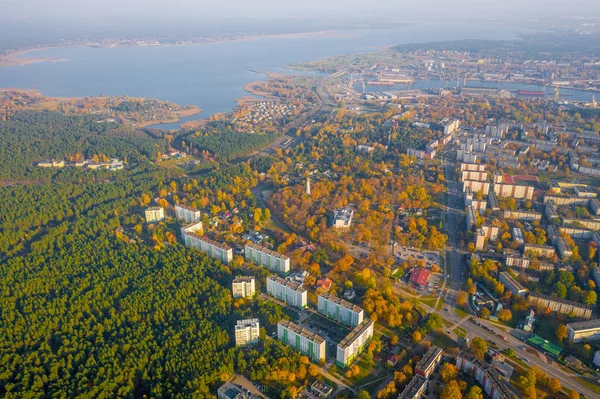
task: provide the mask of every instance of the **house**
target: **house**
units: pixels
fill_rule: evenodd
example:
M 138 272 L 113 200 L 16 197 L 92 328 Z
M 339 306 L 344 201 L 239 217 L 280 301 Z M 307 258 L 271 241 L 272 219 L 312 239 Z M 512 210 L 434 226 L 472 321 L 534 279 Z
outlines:
M 332 280 L 326 277 L 324 278 L 318 279 L 316 283 L 317 289 L 320 289 L 324 291 L 328 291 L 331 287 L 332 283 Z
M 424 287 L 428 285 L 428 280 L 430 273 L 428 269 L 422 268 L 415 268 L 411 273 L 410 279 L 409 281 L 414 284 L 417 285 L 422 286 Z

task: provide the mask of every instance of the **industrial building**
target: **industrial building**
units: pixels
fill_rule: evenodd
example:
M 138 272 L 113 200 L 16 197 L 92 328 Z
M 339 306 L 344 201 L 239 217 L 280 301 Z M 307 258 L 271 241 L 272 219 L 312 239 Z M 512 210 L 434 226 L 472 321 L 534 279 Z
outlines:
M 313 361 L 319 363 L 326 361 L 326 342 L 324 338 L 288 320 L 281 320 L 277 325 L 277 332 L 278 340 L 290 346 L 309 357 Z
M 600 340 L 600 319 L 590 320 L 566 324 L 568 331 L 569 339 L 575 343 L 585 341 L 585 342 L 589 341 Z

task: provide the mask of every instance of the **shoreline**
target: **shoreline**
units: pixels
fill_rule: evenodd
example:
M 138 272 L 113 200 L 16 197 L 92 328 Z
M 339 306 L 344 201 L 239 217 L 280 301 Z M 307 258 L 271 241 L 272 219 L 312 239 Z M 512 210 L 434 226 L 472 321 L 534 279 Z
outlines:
M 0 67 L 10 67 L 27 65 L 42 62 L 65 62 L 70 60 L 66 58 L 38 57 L 21 58 L 21 57 L 32 52 L 57 49 L 82 48 L 103 48 L 101 49 L 120 48 L 149 47 L 173 47 L 194 46 L 246 41 L 265 39 L 279 39 L 296 38 L 320 36 L 331 36 L 338 34 L 345 36 L 353 36 L 341 33 L 342 29 L 334 29 L 332 30 L 326 30 L 292 33 L 270 34 L 258 34 L 242 35 L 234 37 L 211 40 L 207 37 L 205 41 L 199 40 L 197 42 L 183 43 L 134 44 L 132 43 L 126 43 L 110 45 L 99 43 L 76 43 L 64 45 L 54 45 L 40 46 L 15 50 L 8 53 L 0 55 Z

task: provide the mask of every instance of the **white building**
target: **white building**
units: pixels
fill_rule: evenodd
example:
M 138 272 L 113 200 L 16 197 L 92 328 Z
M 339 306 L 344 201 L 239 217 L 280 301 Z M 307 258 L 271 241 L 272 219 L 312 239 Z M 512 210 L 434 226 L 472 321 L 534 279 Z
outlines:
M 353 215 L 353 211 L 347 207 L 342 208 L 334 210 L 333 215 L 331 219 L 331 226 L 337 229 L 347 229 L 351 227 Z
M 591 320 L 579 322 L 571 323 L 567 324 L 569 339 L 575 343 L 585 341 L 585 342 L 597 340 L 600 340 L 600 318 L 595 320 Z
M 267 278 L 267 293 L 291 306 L 302 309 L 307 307 L 307 290 L 300 284 L 294 281 L 284 279 L 278 276 L 272 275 Z
M 236 276 L 232 283 L 232 298 L 252 298 L 255 294 L 255 277 L 251 276 Z
M 504 285 L 506 289 L 512 292 L 515 296 L 519 296 L 524 297 L 527 293 L 527 289 L 507 272 L 500 272 L 499 275 L 498 281 Z
M 160 207 L 150 207 L 145 210 L 145 214 L 146 222 L 149 223 L 160 222 L 164 220 L 165 218 L 164 212 L 164 208 Z
M 364 310 L 358 306 L 328 293 L 325 293 L 318 296 L 318 312 L 340 323 L 351 327 L 355 327 L 362 323 L 364 316 Z
M 248 243 L 245 247 L 245 259 L 260 265 L 272 271 L 285 275 L 289 273 L 290 269 L 290 261 L 289 257 L 256 244 Z
M 177 204 L 175 207 L 176 218 L 182 220 L 187 223 L 192 223 L 200 221 L 201 214 L 199 210 L 190 207 L 182 204 Z
M 195 248 L 206 253 L 211 257 L 227 264 L 233 259 L 233 252 L 232 248 L 225 244 L 221 244 L 192 232 L 185 232 L 183 235 L 184 244 L 189 247 Z
M 287 320 L 281 320 L 277 326 L 277 335 L 279 340 L 306 355 L 313 361 L 319 363 L 326 361 L 326 342 L 324 338 L 298 325 Z
M 593 360 L 593 364 L 596 366 L 600 366 L 600 350 L 598 350 L 597 352 L 596 350 Z
M 364 349 L 373 336 L 374 328 L 374 324 L 372 320 L 366 319 L 345 337 L 337 346 L 336 364 L 341 367 L 348 367 Z
M 235 338 L 236 346 L 245 346 L 251 344 L 257 343 L 260 338 L 260 324 L 258 319 L 247 319 L 245 320 L 238 320 L 235 327 Z

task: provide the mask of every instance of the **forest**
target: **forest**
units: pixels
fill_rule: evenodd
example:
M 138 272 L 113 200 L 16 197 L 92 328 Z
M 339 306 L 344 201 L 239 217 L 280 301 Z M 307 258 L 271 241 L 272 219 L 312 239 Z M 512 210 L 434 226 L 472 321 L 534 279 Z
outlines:
M 18 111 L 6 121 L 0 122 L 0 180 L 12 180 L 47 181 L 62 172 L 54 170 L 44 170 L 35 166 L 34 163 L 47 159 L 65 159 L 71 155 L 81 154 L 86 158 L 92 158 L 94 154 L 102 154 L 111 158 L 127 159 L 131 163 L 138 162 L 143 156 L 152 158 L 165 147 L 164 141 L 151 138 L 141 131 L 128 129 L 116 122 L 96 122 L 101 118 L 92 115 L 76 116 L 66 116 L 56 112 Z

